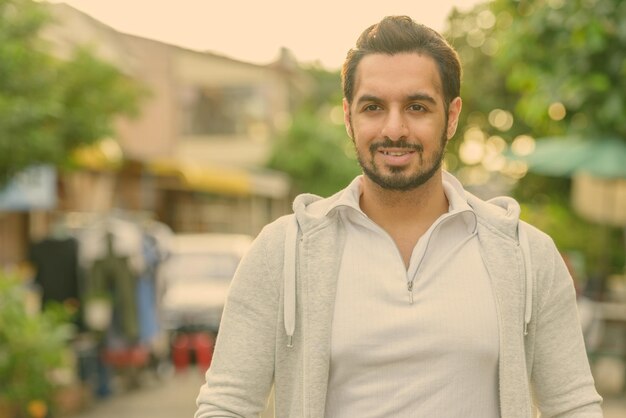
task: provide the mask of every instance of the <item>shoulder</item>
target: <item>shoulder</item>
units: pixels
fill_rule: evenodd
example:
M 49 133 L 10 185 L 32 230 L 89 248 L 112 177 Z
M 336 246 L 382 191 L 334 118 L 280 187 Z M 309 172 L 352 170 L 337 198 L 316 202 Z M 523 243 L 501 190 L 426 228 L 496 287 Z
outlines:
M 253 240 L 252 244 L 245 257 L 246 261 L 254 260 L 257 262 L 262 262 L 271 267 L 273 264 L 282 263 L 282 259 L 284 251 L 287 227 L 290 222 L 293 222 L 294 215 L 292 214 L 281 216 L 281 217 L 266 225 Z
M 260 245 L 268 245 L 281 243 L 284 239 L 289 222 L 292 222 L 294 218 L 294 214 L 287 215 L 284 215 L 264 226 L 255 238 L 252 247 Z
M 477 217 L 478 223 L 482 225 L 492 232 L 511 241 L 519 243 L 519 239 L 520 229 L 523 229 L 530 242 L 531 247 L 538 253 L 555 247 L 552 239 L 549 235 L 532 225 L 520 219 L 521 209 L 519 203 L 513 198 L 506 196 L 501 196 L 485 201 L 467 192 L 468 202 L 473 209 Z
M 528 242 L 526 246 L 522 245 L 523 249 L 525 246 L 532 263 L 532 269 L 539 282 L 550 285 L 559 272 L 563 270 L 564 263 L 560 253 L 553 239 L 547 234 L 529 223 L 519 220 L 519 227 L 526 235 Z
M 548 250 L 555 250 L 556 248 L 555 244 L 551 236 L 546 233 L 533 225 L 523 220 L 519 220 L 519 228 L 524 230 L 529 241 L 531 248 L 531 252 L 535 253 L 539 253 Z
M 263 227 L 260 233 L 258 234 L 257 239 L 269 240 L 273 240 L 278 238 L 284 236 L 288 224 L 293 221 L 295 215 L 293 213 L 291 214 L 284 215 L 276 219 Z
M 531 261 L 531 266 L 534 278 L 534 282 L 537 289 L 536 295 L 538 299 L 539 306 L 544 307 L 549 300 L 553 300 L 551 303 L 558 303 L 552 299 L 557 295 L 563 295 L 563 292 L 568 292 L 570 296 L 574 294 L 574 283 L 565 262 L 554 241 L 549 235 L 535 227 L 525 222 L 520 221 L 520 228 L 524 228 L 528 239 L 527 251 L 529 251 L 529 257 Z M 559 296 L 558 304 L 567 300 Z

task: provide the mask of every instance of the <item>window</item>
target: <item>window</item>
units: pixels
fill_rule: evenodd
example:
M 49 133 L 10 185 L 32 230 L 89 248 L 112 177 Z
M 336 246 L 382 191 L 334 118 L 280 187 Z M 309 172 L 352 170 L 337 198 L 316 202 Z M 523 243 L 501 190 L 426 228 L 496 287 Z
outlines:
M 245 135 L 253 124 L 269 121 L 269 106 L 260 87 L 254 86 L 188 86 L 183 88 L 181 95 L 181 134 L 186 135 Z

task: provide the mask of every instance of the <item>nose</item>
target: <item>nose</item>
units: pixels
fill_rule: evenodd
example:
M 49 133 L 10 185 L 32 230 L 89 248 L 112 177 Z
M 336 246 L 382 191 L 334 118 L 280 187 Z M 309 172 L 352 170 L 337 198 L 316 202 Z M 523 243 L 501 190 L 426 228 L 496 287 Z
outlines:
M 383 138 L 388 139 L 395 141 L 403 140 L 407 139 L 408 133 L 408 126 L 406 122 L 405 118 L 401 111 L 397 111 L 393 110 L 388 112 L 384 121 L 381 134 L 382 134 Z

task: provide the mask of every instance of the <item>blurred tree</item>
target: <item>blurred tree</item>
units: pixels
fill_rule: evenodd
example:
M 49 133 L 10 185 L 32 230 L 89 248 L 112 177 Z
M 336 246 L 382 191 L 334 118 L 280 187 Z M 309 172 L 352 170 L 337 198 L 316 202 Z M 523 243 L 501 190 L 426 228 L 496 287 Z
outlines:
M 115 67 L 98 59 L 84 49 L 78 49 L 70 60 L 58 60 L 48 51 L 49 47 L 39 36 L 39 32 L 51 19 L 43 5 L 30 0 L 0 0 L 0 186 L 16 173 L 32 164 L 47 163 L 63 166 L 71 152 L 79 146 L 91 144 L 113 134 L 113 118 L 120 114 L 132 115 L 137 109 L 137 103 L 145 92 L 135 81 L 122 75 Z
M 603 263 L 609 263 L 615 272 L 624 266 L 624 252 L 619 230 L 605 228 L 582 220 L 572 212 L 569 201 L 570 179 L 527 175 L 502 159 L 502 150 L 526 136 L 537 137 L 576 134 L 592 140 L 606 134 L 618 135 L 626 140 L 626 80 L 626 30 L 622 23 L 626 17 L 626 2 L 614 0 L 494 0 L 479 5 L 467 12 L 453 11 L 449 17 L 446 36 L 458 51 L 464 66 L 463 91 L 464 106 L 456 141 L 450 144 L 448 158 L 449 168 L 463 174 L 474 170 L 483 173 L 482 180 L 507 174 L 518 181 L 513 193 L 524 204 L 522 216 L 552 235 L 561 249 L 579 248 L 585 251 L 590 269 L 601 269 Z M 604 244 L 592 248 L 591 243 L 598 243 L 599 237 L 604 237 Z
M 511 21 L 507 29 L 498 31 L 498 37 L 504 46 L 496 56 L 496 62 L 507 75 L 507 87 L 521 94 L 515 110 L 535 129 L 547 131 L 556 123 L 564 131 L 588 134 L 591 139 L 603 133 L 626 138 L 626 27 L 623 23 L 626 19 L 626 1 L 616 0 L 494 0 L 492 6 L 493 13 Z
M 448 28 L 445 35 L 458 52 L 463 65 L 463 81 L 462 85 L 463 109 L 459 123 L 457 140 L 450 142 L 448 160 L 450 169 L 460 171 L 464 168 L 475 167 L 497 176 L 503 173 L 519 180 L 526 172 L 517 172 L 506 164 L 501 152 L 523 135 L 541 136 L 562 134 L 566 125 L 560 122 L 540 125 L 528 123 L 516 108 L 527 92 L 512 89 L 509 82 L 510 68 L 504 66 L 500 55 L 509 48 L 508 42 L 518 42 L 507 34 L 515 20 L 523 18 L 507 10 L 496 10 L 495 1 L 487 1 L 466 12 L 453 11 L 448 18 Z M 515 192 L 520 199 L 526 201 L 532 200 L 542 190 L 551 190 L 551 196 L 560 202 L 566 203 L 569 195 L 569 180 L 532 176 L 533 187 L 518 187 Z M 463 156 L 463 149 L 477 142 L 480 144 L 477 157 L 473 159 Z M 505 0 L 513 8 L 517 1 Z M 516 67 L 517 63 L 511 62 L 510 67 Z M 494 162 L 488 157 L 500 158 Z
M 288 173 L 293 180 L 296 192 L 308 192 L 328 196 L 347 185 L 360 171 L 354 155 L 353 147 L 343 125 L 343 113 L 341 105 L 342 95 L 340 85 L 340 77 L 338 72 L 331 72 L 319 67 L 311 67 L 306 69 L 314 81 L 313 94 L 296 110 L 290 127 L 283 136 L 276 141 L 268 163 L 269 167 Z
M 461 95 L 463 99 L 463 111 L 459 122 L 458 139 L 449 144 L 449 150 L 457 155 L 464 139 L 462 135 L 470 128 L 478 128 L 486 138 L 496 136 L 510 143 L 518 135 L 528 133 L 531 128 L 512 113 L 520 97 L 519 93 L 511 91 L 507 88 L 507 73 L 497 66 L 495 57 L 503 46 L 498 31 L 505 30 L 510 23 L 510 18 L 506 19 L 497 16 L 492 12 L 489 2 L 485 2 L 466 12 L 452 11 L 448 18 L 448 29 L 444 35 L 458 52 L 463 66 L 463 78 Z
M 538 136 L 556 135 L 569 133 L 588 134 L 590 139 L 606 133 L 626 138 L 626 28 L 622 23 L 626 18 L 626 3 L 620 0 L 493 0 L 479 5 L 465 14 L 454 10 L 449 17 L 446 35 L 459 52 L 464 66 L 464 87 L 465 121 L 492 132 L 496 126 L 488 121 L 489 113 L 498 108 L 514 112 L 516 116 L 506 131 L 505 139 L 511 139 L 521 133 L 531 133 Z

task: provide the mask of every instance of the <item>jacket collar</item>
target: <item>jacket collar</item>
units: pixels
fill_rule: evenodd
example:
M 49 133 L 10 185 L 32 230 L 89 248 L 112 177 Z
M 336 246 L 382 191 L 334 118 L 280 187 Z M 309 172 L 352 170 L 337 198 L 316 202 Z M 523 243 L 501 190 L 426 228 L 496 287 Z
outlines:
M 459 181 L 447 171 L 443 171 L 443 185 L 446 196 L 449 203 L 448 214 L 453 215 L 460 214 L 467 227 L 469 233 L 476 231 L 477 217 L 473 208 L 469 205 L 465 191 Z M 316 212 L 318 216 L 326 217 L 331 212 L 335 210 L 353 210 L 363 213 L 359 204 L 362 188 L 363 174 L 355 178 L 348 186 L 328 201 L 326 206 L 318 205 L 313 205 L 311 213 Z

